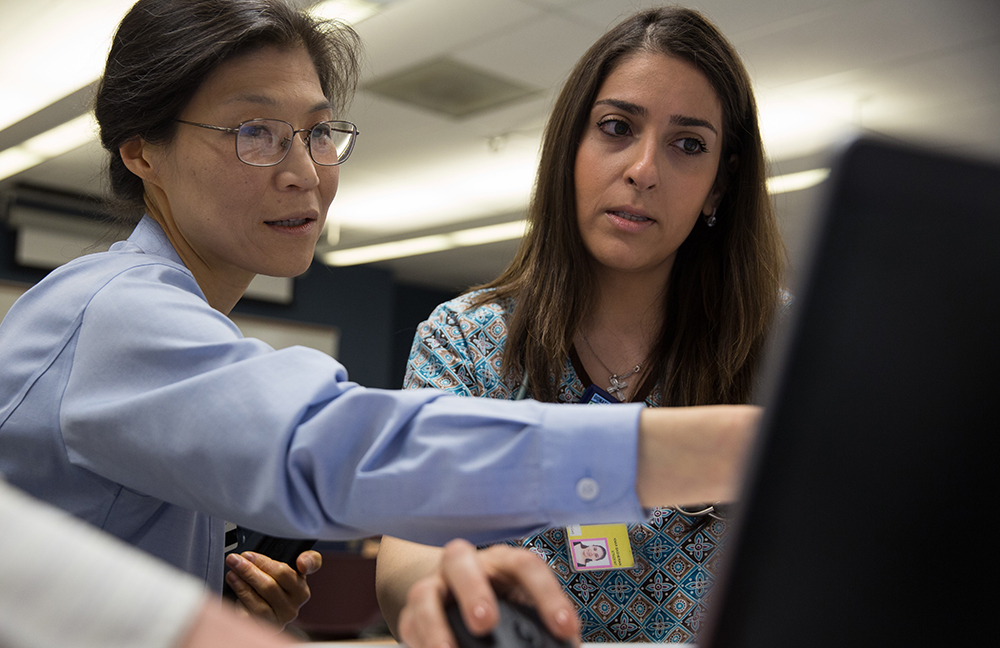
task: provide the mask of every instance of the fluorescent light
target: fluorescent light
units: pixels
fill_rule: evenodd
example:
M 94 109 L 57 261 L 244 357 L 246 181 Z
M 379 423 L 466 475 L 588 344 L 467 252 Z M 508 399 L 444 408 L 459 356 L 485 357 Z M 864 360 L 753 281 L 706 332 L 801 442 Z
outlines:
M 335 266 L 347 266 L 412 256 L 462 247 L 516 239 L 522 237 L 526 226 L 526 221 L 521 220 L 512 222 L 408 239 L 399 241 L 334 251 L 323 254 L 324 263 Z
M 397 170 L 390 170 L 355 180 L 348 180 L 348 170 L 343 173 L 337 197 L 327 218 L 342 224 L 346 229 L 390 236 L 401 230 L 427 229 L 522 211 L 529 200 L 537 166 L 540 137 L 519 137 L 500 150 L 491 152 L 486 146 L 476 146 L 450 157 L 438 157 Z
M 356 24 L 376 13 L 379 7 L 377 3 L 360 0 L 328 0 L 316 4 L 307 11 L 316 18 L 326 20 L 333 20 L 350 24 Z
M 0 179 L 6 178 L 84 145 L 96 137 L 97 125 L 92 113 L 88 113 L 34 137 L 16 146 L 0 152 Z
M 44 2 L 3 2 L 4 35 L 0 42 L 0 86 L 3 90 L 3 100 L 0 104 L 0 130 L 28 116 L 86 86 L 99 77 L 104 66 L 113 33 L 124 14 L 134 4 L 134 0 L 48 0 Z
M 830 173 L 830 169 L 826 168 L 820 168 L 800 172 L 770 177 L 767 180 L 767 190 L 771 195 L 796 191 L 806 189 L 817 185 L 826 180 Z
M 519 220 L 490 226 L 486 226 L 458 231 L 451 233 L 456 246 L 471 246 L 521 238 L 525 232 L 526 220 Z

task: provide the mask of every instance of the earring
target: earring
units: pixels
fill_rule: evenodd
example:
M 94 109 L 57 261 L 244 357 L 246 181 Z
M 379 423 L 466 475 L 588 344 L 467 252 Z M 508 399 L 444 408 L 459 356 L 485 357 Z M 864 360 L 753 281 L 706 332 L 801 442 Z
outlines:
M 707 227 L 714 227 L 717 222 L 716 214 L 717 210 L 717 207 L 713 209 L 711 214 L 707 216 L 703 216 Z

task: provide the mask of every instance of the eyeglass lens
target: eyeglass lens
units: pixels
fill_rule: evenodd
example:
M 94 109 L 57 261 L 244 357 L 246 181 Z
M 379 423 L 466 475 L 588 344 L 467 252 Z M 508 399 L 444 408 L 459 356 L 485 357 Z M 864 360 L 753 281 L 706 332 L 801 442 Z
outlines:
M 291 125 L 283 121 L 266 119 L 256 119 L 241 123 L 237 135 L 237 154 L 243 162 L 253 165 L 270 165 L 278 163 L 283 159 L 291 145 L 294 131 Z M 346 160 L 351 151 L 356 131 L 350 122 L 331 121 L 318 123 L 308 133 L 308 148 L 313 161 L 321 165 L 336 165 Z

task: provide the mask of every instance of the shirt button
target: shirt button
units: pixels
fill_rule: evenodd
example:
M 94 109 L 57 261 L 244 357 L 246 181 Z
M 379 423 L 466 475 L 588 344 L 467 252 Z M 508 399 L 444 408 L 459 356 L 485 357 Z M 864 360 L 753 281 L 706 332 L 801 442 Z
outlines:
M 579 480 L 576 485 L 576 491 L 581 500 L 588 501 L 595 499 L 599 493 L 599 485 L 595 479 L 587 477 Z

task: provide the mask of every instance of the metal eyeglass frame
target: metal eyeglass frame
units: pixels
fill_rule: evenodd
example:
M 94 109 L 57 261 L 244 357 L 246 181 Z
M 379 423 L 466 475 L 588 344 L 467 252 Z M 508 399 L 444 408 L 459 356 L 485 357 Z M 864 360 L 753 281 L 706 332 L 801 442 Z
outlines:
M 341 128 L 334 128 L 333 130 L 351 133 L 350 143 L 342 158 L 331 164 L 318 162 L 313 155 L 309 137 L 304 141 L 311 160 L 319 166 L 338 166 L 347 160 L 352 152 L 358 136 L 360 133 L 357 128 L 352 122 L 340 120 L 331 120 L 318 123 L 309 128 L 295 129 L 293 125 L 284 120 L 268 118 L 254 118 L 243 122 L 232 128 L 177 119 L 176 122 L 199 127 L 233 134 L 237 136 L 234 140 L 234 147 L 238 160 L 247 165 L 257 167 L 265 167 L 276 166 L 284 160 L 291 148 L 287 147 L 279 160 L 264 164 L 259 164 L 246 161 L 239 155 L 238 137 L 241 128 L 246 124 L 259 121 L 268 121 L 282 123 L 292 129 L 292 135 L 290 139 L 295 139 L 295 135 L 302 133 L 307 133 L 311 134 L 314 129 L 323 124 L 345 124 L 350 126 L 350 130 L 345 130 Z

